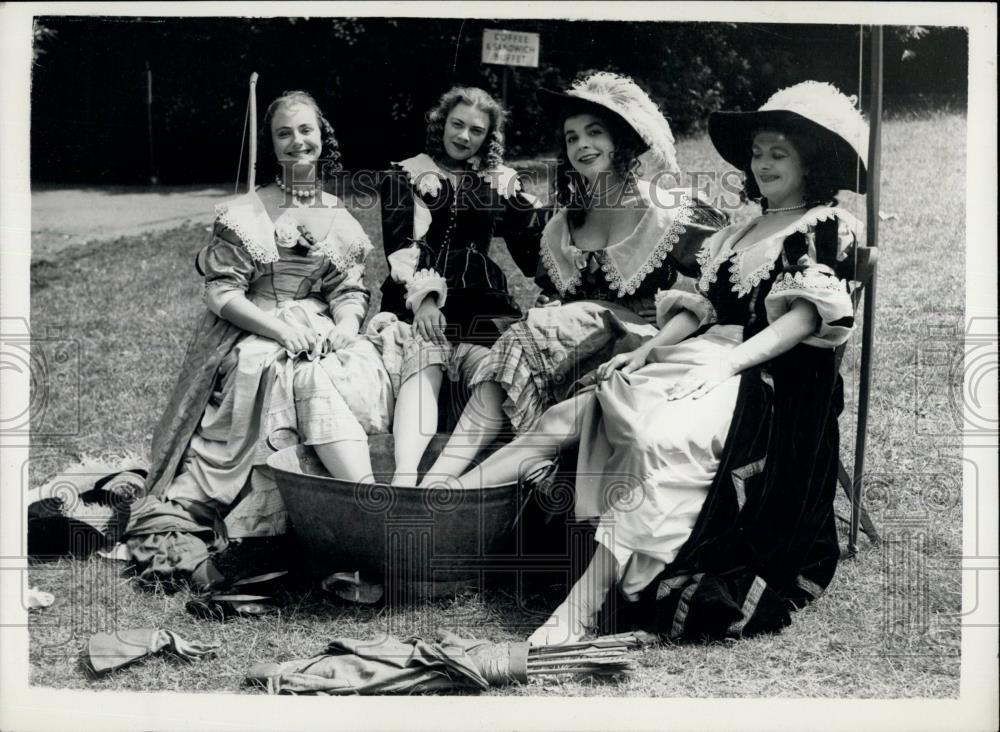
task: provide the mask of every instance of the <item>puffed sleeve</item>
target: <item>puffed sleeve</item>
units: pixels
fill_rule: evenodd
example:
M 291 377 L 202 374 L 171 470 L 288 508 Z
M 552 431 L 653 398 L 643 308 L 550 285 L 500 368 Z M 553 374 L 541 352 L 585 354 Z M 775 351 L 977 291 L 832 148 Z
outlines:
M 431 223 L 431 213 L 425 204 L 414 192 L 405 171 L 394 169 L 382 178 L 380 189 L 383 246 L 389 269 L 389 275 L 394 282 L 405 285 L 406 290 L 405 303 L 414 313 L 425 297 L 432 293 L 436 295 L 439 307 L 444 305 L 447 293 L 446 280 L 430 267 L 431 253 L 424 239 Z
M 393 169 L 381 178 L 380 192 L 383 246 L 393 282 L 406 283 L 419 267 L 421 260 L 428 259 L 424 237 L 431 224 L 431 212 L 414 192 L 407 175 L 401 170 Z
M 670 289 L 657 291 L 655 298 L 657 326 L 661 327 L 680 311 L 690 311 L 698 320 L 700 326 L 717 322 L 717 315 L 714 307 L 699 285 L 702 278 L 702 270 L 720 251 L 725 239 L 730 233 L 728 229 L 704 230 L 713 227 L 717 221 L 727 219 L 726 215 L 710 206 L 698 206 L 694 210 L 696 218 L 694 228 L 698 236 L 682 237 L 678 247 L 671 253 L 681 275 Z
M 838 347 L 848 339 L 854 323 L 854 307 L 845 281 L 836 275 L 834 267 L 840 252 L 851 245 L 853 234 L 834 218 L 819 222 L 808 231 L 791 235 L 785 241 L 782 253 L 783 272 L 777 276 L 764 302 L 768 320 L 772 322 L 788 311 L 795 300 L 804 299 L 813 304 L 819 314 L 820 322 L 816 330 L 803 341 L 806 345 L 830 348 Z
M 696 195 L 692 195 L 684 198 L 684 208 L 679 218 L 683 228 L 678 234 L 678 238 L 669 255 L 679 272 L 687 277 L 698 278 L 700 274 L 700 266 L 698 256 L 707 240 L 729 224 L 729 218 L 727 214 Z
M 200 263 L 205 279 L 204 301 L 209 310 L 220 317 L 225 305 L 235 297 L 246 292 L 257 273 L 256 265 L 236 234 L 230 229 L 216 222 L 211 243 L 207 247 Z
M 365 259 L 373 247 L 360 224 L 347 210 L 337 208 L 329 237 L 322 246 L 332 263 L 320 283 L 321 294 L 328 304 L 332 318 L 337 322 L 348 316 L 357 316 L 359 324 L 365 319 L 370 299 L 370 292 L 364 284 Z
M 657 327 L 662 328 L 673 316 L 682 311 L 687 311 L 693 314 L 698 320 L 699 327 L 716 322 L 717 318 L 716 312 L 710 300 L 697 290 L 694 279 L 690 277 L 681 277 L 669 290 L 658 290 L 655 297 Z

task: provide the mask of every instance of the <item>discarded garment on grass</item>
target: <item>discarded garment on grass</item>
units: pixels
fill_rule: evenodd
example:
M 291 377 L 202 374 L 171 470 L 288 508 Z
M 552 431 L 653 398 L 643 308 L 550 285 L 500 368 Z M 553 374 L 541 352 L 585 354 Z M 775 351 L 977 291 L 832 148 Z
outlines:
M 484 690 L 490 685 L 469 654 L 478 646 L 493 645 L 485 641 L 466 641 L 447 633 L 439 643 L 431 643 L 418 638 L 401 641 L 389 636 L 368 640 L 340 638 L 331 641 L 324 654 L 280 663 L 256 664 L 246 678 L 266 686 L 270 693 L 311 693 L 331 695 L 370 694 L 414 694 L 447 690 Z
M 215 655 L 220 644 L 188 641 L 173 631 L 155 628 L 141 628 L 137 629 L 121 629 L 110 633 L 104 632 L 95 633 L 89 639 L 85 652 L 84 661 L 95 674 L 103 674 L 134 663 L 146 657 L 166 651 L 186 661 L 195 661 Z

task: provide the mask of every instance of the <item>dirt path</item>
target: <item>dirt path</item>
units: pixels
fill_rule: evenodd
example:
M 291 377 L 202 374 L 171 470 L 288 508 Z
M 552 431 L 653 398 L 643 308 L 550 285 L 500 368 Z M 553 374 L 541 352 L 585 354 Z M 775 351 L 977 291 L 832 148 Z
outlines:
M 32 259 L 48 258 L 67 248 L 91 241 L 109 239 L 177 227 L 187 222 L 208 224 L 213 220 L 215 203 L 232 196 L 232 189 L 203 185 L 199 186 L 147 187 L 38 187 L 31 192 Z

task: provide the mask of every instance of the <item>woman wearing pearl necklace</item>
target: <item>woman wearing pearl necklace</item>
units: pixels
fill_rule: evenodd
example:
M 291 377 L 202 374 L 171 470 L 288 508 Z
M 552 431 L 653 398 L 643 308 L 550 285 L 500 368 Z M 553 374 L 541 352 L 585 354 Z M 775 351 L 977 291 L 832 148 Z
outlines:
M 217 206 L 212 240 L 199 255 L 207 308 L 190 345 L 175 389 L 154 436 L 148 487 L 153 495 L 167 502 L 196 502 L 212 506 L 224 514 L 239 496 L 239 505 L 227 521 L 230 537 L 282 533 L 285 514 L 264 461 L 276 447 L 298 441 L 312 446 L 329 472 L 355 481 L 372 475 L 366 434 L 387 431 L 392 407 L 391 385 L 376 347 L 357 333 L 368 308 L 369 293 L 363 283 L 364 259 L 372 247 L 362 228 L 336 197 L 321 191 L 317 170 L 321 164 L 339 169 L 339 152 L 332 128 L 310 95 L 297 91 L 283 94 L 268 106 L 260 133 L 261 168 L 274 176 L 256 190 Z
M 745 197 L 760 203 L 764 213 L 747 223 L 729 226 L 707 240 L 698 255 L 698 291 L 667 290 L 658 298 L 659 333 L 640 350 L 613 358 L 599 370 L 599 385 L 547 410 L 538 426 L 453 483 L 456 488 L 503 484 L 526 474 L 564 448 L 577 446 L 576 517 L 596 521 L 596 552 L 563 604 L 529 638 L 534 645 L 575 641 L 592 629 L 608 593 L 617 588 L 633 621 L 670 638 L 735 638 L 778 630 L 790 622 L 790 611 L 818 598 L 831 579 L 839 556 L 833 510 L 839 449 L 837 417 L 843 398 L 834 349 L 845 342 L 853 324 L 853 305 L 842 275 L 859 236 L 860 223 L 836 202 L 839 189 L 864 192 L 867 127 L 853 101 L 828 84 L 805 82 L 775 93 L 757 112 L 716 113 L 709 119 L 709 136 L 722 158 L 746 172 Z

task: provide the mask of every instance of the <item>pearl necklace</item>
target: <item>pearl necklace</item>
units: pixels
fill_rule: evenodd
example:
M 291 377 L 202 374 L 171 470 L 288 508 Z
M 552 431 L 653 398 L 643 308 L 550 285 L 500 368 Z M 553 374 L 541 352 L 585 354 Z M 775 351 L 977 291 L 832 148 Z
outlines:
M 293 184 L 290 188 L 286 187 L 280 175 L 276 175 L 275 182 L 279 189 L 285 193 L 289 193 L 297 199 L 302 199 L 303 202 L 311 200 L 315 198 L 319 189 L 318 185 L 314 183 L 309 189 L 296 189 Z
M 787 212 L 794 211 L 806 208 L 807 204 L 803 203 L 795 206 L 784 207 L 780 208 L 769 208 L 763 213 L 766 215 L 770 214 Z

